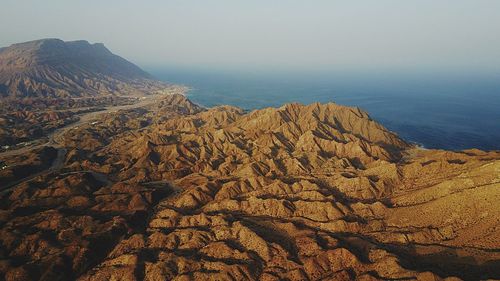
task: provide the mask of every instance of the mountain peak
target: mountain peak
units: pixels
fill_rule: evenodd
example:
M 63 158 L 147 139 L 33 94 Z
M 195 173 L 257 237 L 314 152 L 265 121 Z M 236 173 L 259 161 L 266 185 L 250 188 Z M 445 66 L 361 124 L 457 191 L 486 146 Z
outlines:
M 79 59 L 108 56 L 113 54 L 101 43 L 90 44 L 87 40 L 68 41 L 66 42 L 62 40 L 53 38 L 49 38 L 47 39 L 43 39 L 14 44 L 0 50 L 0 65 L 4 68 L 13 67 L 20 68 L 27 67 L 39 64 L 52 64 L 63 63 L 61 59 Z
M 52 47 L 59 47 L 67 45 L 86 47 L 87 46 L 100 46 L 104 47 L 104 43 L 95 43 L 91 44 L 88 40 L 82 40 L 64 41 L 60 39 L 56 38 L 45 38 L 29 41 L 19 43 L 15 43 L 4 49 L 10 48 L 37 49 L 41 49 L 45 47 L 51 48 Z
M 110 51 L 101 43 L 92 44 L 85 40 L 68 41 L 52 38 L 48 38 L 16 44 L 0 49 L 0 90 L 3 89 L 0 95 L 7 96 L 37 97 L 42 96 L 59 96 L 61 92 L 66 96 L 72 96 L 93 95 L 101 93 L 118 93 L 125 88 L 137 88 L 137 83 L 142 87 L 144 83 L 162 83 L 152 80 L 151 76 L 137 66 Z

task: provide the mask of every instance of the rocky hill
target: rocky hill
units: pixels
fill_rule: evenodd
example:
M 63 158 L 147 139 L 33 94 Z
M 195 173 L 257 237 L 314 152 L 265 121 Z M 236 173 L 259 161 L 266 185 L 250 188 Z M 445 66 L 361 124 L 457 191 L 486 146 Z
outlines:
M 0 96 L 21 97 L 76 97 L 103 94 L 128 94 L 136 92 L 157 90 L 164 86 L 163 83 L 153 80 L 151 76 L 132 63 L 112 53 L 102 44 L 90 44 L 86 41 L 73 41 L 67 42 L 57 39 L 45 39 L 16 44 L 0 49 Z
M 6 280 L 360 280 L 475 280 L 500 278 L 500 207 L 500 152 L 426 150 L 412 146 L 373 120 L 363 110 L 333 104 L 292 104 L 248 112 L 228 106 L 207 109 L 197 106 L 181 95 L 171 95 L 152 105 L 105 114 L 95 122 L 66 132 L 63 137 L 64 159 L 48 171 L 1 193 L 0 228 L 0 271 Z M 41 171 L 56 152 L 45 149 L 26 155 L 4 159 L 0 180 L 16 180 L 16 175 L 34 169 Z

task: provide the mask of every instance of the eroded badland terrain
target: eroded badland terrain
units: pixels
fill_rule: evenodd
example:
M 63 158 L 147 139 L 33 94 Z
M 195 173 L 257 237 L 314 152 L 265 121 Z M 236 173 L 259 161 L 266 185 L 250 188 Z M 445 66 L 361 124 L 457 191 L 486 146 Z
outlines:
M 500 279 L 500 152 L 427 150 L 411 145 L 373 120 L 363 110 L 334 104 L 291 104 L 249 112 L 230 106 L 203 108 L 194 104 L 181 94 L 162 94 L 142 104 L 105 111 L 84 122 L 57 131 L 49 142 L 19 153 L 2 154 L 0 224 L 0 275 L 6 280 L 363 280 L 461 280 Z

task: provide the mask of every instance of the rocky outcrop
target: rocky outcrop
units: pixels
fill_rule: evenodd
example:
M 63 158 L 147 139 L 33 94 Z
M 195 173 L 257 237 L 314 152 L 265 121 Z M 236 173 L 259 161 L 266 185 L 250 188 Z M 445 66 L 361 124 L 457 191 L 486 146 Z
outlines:
M 473 280 L 500 278 L 499 263 L 498 201 L 500 197 L 500 153 L 474 150 L 455 152 L 421 149 L 405 142 L 373 120 L 363 110 L 332 104 L 293 104 L 248 112 L 229 106 L 206 109 L 196 106 L 182 95 L 173 95 L 152 106 L 107 114 L 95 125 L 86 125 L 70 131 L 64 137 L 64 146 L 68 150 L 63 168 L 16 186 L 2 196 L 0 270 L 7 280 L 59 279 L 102 280 Z

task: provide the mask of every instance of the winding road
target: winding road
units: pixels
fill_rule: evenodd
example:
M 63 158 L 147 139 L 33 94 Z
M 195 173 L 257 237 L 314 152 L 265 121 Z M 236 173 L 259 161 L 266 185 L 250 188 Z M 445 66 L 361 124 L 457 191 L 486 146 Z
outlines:
M 43 170 L 8 184 L 4 186 L 0 184 L 1 187 L 0 194 L 3 194 L 21 183 L 29 181 L 39 176 L 60 170 L 64 166 L 64 162 L 67 150 L 63 145 L 61 141 L 64 134 L 68 131 L 79 126 L 90 123 L 100 118 L 104 114 L 115 112 L 121 110 L 132 109 L 147 106 L 156 103 L 167 94 L 157 94 L 155 95 L 141 96 L 136 103 L 125 105 L 106 107 L 106 110 L 85 113 L 78 116 L 79 120 L 75 122 L 59 128 L 55 130 L 46 136 L 47 141 L 42 143 L 37 143 L 33 145 L 26 146 L 10 150 L 0 153 L 0 160 L 13 156 L 19 155 L 41 147 L 48 146 L 56 148 L 58 152 L 56 157 L 50 166 Z M 99 174 L 97 177 L 108 184 L 107 176 Z M 82 172 L 95 172 L 89 171 L 79 171 Z

